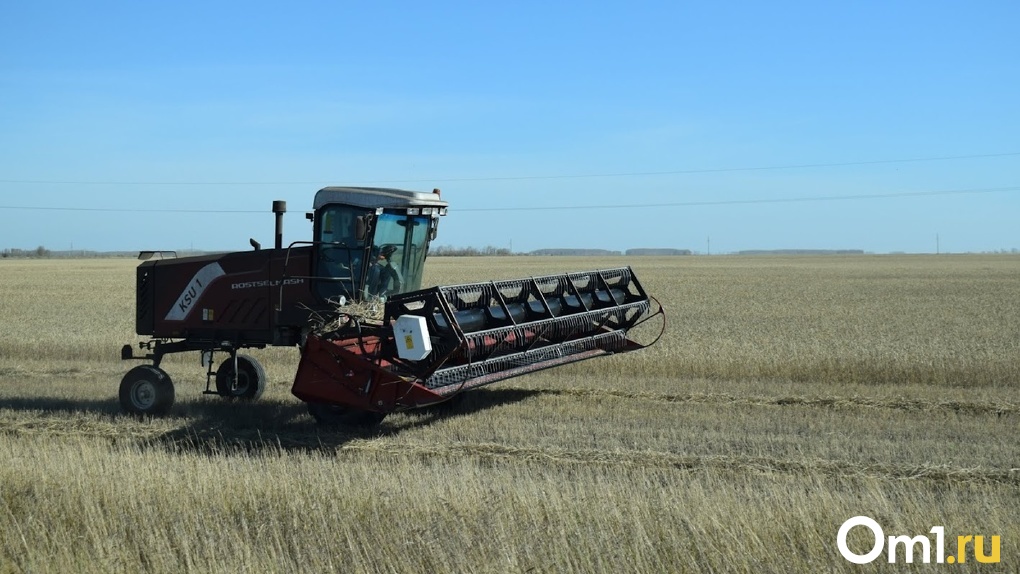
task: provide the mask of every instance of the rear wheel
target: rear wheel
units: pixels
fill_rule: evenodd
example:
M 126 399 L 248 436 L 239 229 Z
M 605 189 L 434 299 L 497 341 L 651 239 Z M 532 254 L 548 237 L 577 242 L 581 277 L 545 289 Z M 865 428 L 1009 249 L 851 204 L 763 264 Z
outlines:
M 140 365 L 127 372 L 120 383 L 119 398 L 121 406 L 124 412 L 139 415 L 163 415 L 169 412 L 174 402 L 175 394 L 172 381 L 168 374 L 160 368 L 150 365 Z
M 319 425 L 332 428 L 339 427 L 373 427 L 379 424 L 385 418 L 386 414 L 363 410 L 334 404 L 308 402 L 307 406 L 309 414 L 314 418 Z
M 240 399 L 254 401 L 261 397 L 265 389 L 267 377 L 261 364 L 251 356 L 245 355 L 236 355 L 236 377 L 235 373 L 235 362 L 234 357 L 226 359 L 219 367 L 216 374 L 216 389 L 218 394 L 229 399 Z

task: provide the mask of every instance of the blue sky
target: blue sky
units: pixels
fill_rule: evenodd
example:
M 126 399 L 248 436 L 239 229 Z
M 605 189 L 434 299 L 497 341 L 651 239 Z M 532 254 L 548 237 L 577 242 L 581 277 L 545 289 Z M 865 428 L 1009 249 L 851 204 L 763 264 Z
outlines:
M 271 200 L 288 200 L 287 240 L 307 239 L 311 231 L 302 217 L 319 186 L 351 184 L 441 190 L 451 205 L 437 243 L 455 246 L 494 246 L 526 251 L 546 247 L 677 247 L 717 253 L 749 249 L 806 248 L 917 252 L 942 251 L 985 251 L 1020 247 L 1020 33 L 1020 4 L 1013 2 L 533 2 L 499 3 L 451 2 L 39 2 L 6 3 L 0 10 L 0 248 L 120 250 L 189 248 L 241 250 L 252 236 L 267 244 L 272 240 Z

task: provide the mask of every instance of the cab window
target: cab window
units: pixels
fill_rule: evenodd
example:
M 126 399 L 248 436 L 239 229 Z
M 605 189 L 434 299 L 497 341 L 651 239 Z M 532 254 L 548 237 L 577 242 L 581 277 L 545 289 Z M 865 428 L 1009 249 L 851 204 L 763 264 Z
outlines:
M 364 238 L 360 240 L 357 235 L 358 219 L 369 214 L 369 209 L 340 205 L 325 207 L 317 217 L 318 222 L 315 271 L 317 295 L 326 300 L 337 300 L 342 296 L 350 300 L 355 298 L 364 268 L 364 258 L 367 247 Z

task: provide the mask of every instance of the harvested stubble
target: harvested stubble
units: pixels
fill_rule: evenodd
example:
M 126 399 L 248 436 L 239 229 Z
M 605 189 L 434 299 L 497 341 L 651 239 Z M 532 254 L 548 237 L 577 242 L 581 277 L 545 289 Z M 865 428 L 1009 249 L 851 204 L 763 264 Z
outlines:
M 115 360 L 120 345 L 132 339 L 133 261 L 74 262 L 79 288 L 52 282 L 66 262 L 0 262 L 0 318 L 7 327 L 0 335 L 0 461 L 0 546 L 0 572 L 83 571 L 591 572 L 595 571 L 856 572 L 835 552 L 835 532 L 843 521 L 860 513 L 877 519 L 890 534 L 923 533 L 940 524 L 952 535 L 970 533 L 1003 536 L 1002 562 L 988 571 L 1012 570 L 1020 561 L 1020 440 L 1017 379 L 1020 344 L 1020 258 L 956 257 L 513 259 L 440 259 L 432 260 L 426 283 L 452 283 L 632 264 L 648 291 L 661 299 L 671 316 L 663 343 L 646 351 L 549 370 L 473 392 L 451 409 L 395 414 L 374 432 L 328 432 L 317 429 L 288 390 L 298 355 L 292 348 L 258 351 L 271 380 L 263 403 L 227 404 L 200 396 L 205 381 L 196 357 L 171 358 L 165 363 L 178 385 L 179 403 L 168 419 L 139 420 L 118 414 L 115 385 L 127 366 Z M 867 569 L 899 572 L 906 566 L 884 564 L 884 557 Z M 90 326 L 80 339 L 68 334 L 67 324 Z M 953 569 L 981 571 L 982 565 L 969 563 Z

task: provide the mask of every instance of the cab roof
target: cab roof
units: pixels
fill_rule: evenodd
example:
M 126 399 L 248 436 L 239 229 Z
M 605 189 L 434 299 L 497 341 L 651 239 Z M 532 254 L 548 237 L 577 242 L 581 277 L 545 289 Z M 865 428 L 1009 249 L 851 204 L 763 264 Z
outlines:
M 432 192 L 420 192 L 389 188 L 359 187 L 326 187 L 321 189 L 316 193 L 314 201 L 314 209 L 317 210 L 323 206 L 330 204 L 342 204 L 368 208 L 446 207 L 448 203 L 441 200 L 437 189 Z

